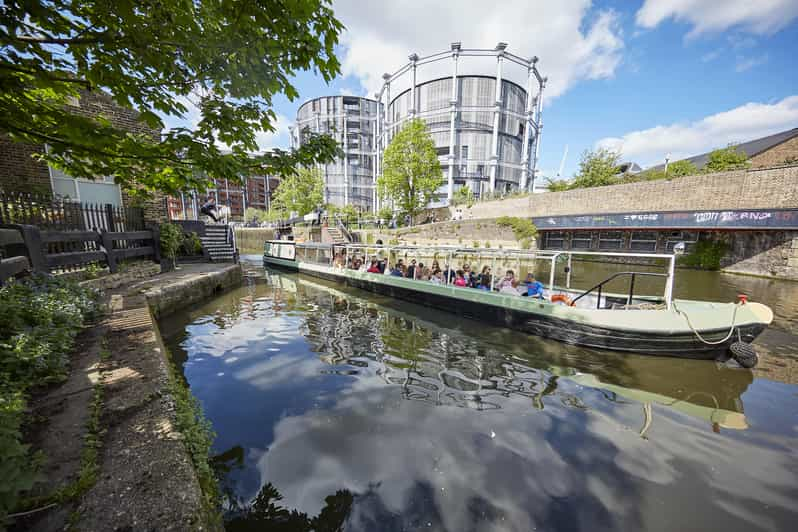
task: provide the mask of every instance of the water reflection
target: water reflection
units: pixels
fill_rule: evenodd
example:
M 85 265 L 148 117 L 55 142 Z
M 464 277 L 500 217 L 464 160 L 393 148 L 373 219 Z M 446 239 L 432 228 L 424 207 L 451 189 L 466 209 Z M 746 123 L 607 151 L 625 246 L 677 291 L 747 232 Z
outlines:
M 160 324 L 173 353 L 184 361 L 184 373 L 219 435 L 215 445 L 224 477 L 229 529 L 324 530 L 457 530 L 604 529 L 777 529 L 794 520 L 797 466 L 798 398 L 795 387 L 756 380 L 751 372 L 706 362 L 603 353 L 551 342 L 304 277 L 270 274 L 267 284 L 255 282 Z

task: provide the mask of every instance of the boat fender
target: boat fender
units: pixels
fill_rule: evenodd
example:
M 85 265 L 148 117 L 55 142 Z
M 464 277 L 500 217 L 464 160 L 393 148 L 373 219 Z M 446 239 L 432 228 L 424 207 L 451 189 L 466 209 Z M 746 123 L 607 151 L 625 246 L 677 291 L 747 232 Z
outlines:
M 572 306 L 573 304 L 570 298 L 563 294 L 555 294 L 551 296 L 550 300 L 552 303 L 556 303 L 561 302 L 567 305 L 568 306 Z
M 729 349 L 734 360 L 744 368 L 749 369 L 755 367 L 758 362 L 758 356 L 751 344 L 739 341 L 732 343 Z

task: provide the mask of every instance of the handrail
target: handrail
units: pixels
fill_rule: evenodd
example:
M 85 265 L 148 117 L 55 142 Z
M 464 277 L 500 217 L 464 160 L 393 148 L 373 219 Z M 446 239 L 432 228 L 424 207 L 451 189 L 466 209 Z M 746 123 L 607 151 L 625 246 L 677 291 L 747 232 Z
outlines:
M 340 218 L 335 219 L 337 223 L 336 225 L 346 238 L 348 242 L 352 243 L 353 239 L 352 235 L 346 227 L 345 225 Z
M 621 276 L 630 275 L 631 277 L 629 288 L 629 293 L 627 297 L 627 305 L 631 305 L 633 296 L 635 277 L 639 275 L 643 276 L 662 277 L 668 277 L 668 274 L 649 272 L 642 272 L 627 271 L 623 272 L 617 272 L 584 292 L 571 301 L 571 306 L 574 306 L 577 301 L 597 289 L 598 289 L 597 300 L 597 309 L 600 309 L 602 289 L 605 284 L 614 279 Z

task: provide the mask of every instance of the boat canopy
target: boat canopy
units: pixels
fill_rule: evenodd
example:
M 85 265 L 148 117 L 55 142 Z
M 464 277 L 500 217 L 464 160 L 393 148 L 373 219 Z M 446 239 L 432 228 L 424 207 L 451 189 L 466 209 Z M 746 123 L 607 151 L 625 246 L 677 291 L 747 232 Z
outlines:
M 656 274 L 649 272 L 620 272 L 615 276 L 622 275 L 631 276 L 631 283 L 634 284 L 634 277 L 655 275 L 666 278 L 663 298 L 668 310 L 672 305 L 673 284 L 675 272 L 676 254 L 605 252 L 596 252 L 573 250 L 534 250 L 491 248 L 480 248 L 446 245 L 413 245 L 399 244 L 393 245 L 352 243 L 332 244 L 312 242 L 296 243 L 297 247 L 322 250 L 343 250 L 347 256 L 360 253 L 366 255 L 401 253 L 423 255 L 441 255 L 446 257 L 446 263 L 451 264 L 454 257 L 466 255 L 476 255 L 494 262 L 492 269 L 495 272 L 495 261 L 522 260 L 542 260 L 550 262 L 549 287 L 555 287 L 556 264 L 558 260 L 567 260 L 565 288 L 571 289 L 572 261 L 574 257 L 600 257 L 660 259 L 666 263 L 666 273 Z M 601 293 L 602 286 L 608 279 L 595 287 Z M 324 260 L 332 260 L 331 256 L 324 254 Z

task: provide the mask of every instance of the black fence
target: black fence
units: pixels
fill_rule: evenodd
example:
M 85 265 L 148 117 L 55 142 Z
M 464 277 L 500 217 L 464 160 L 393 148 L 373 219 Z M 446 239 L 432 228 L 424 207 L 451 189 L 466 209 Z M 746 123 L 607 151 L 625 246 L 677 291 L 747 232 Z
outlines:
M 143 209 L 135 207 L 121 207 L 110 204 L 82 203 L 64 199 L 23 193 L 11 193 L 0 191 L 0 224 L 13 224 L 34 225 L 42 229 L 51 230 L 105 231 L 112 232 L 139 231 L 145 230 Z

